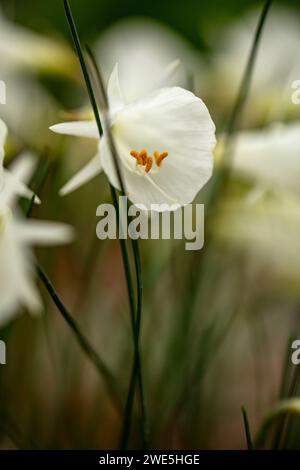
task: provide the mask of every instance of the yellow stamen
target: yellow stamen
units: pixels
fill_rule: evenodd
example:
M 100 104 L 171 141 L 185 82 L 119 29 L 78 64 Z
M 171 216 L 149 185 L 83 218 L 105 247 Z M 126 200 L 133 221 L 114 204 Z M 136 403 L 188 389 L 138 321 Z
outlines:
M 161 164 L 164 159 L 168 156 L 168 152 L 165 151 L 160 154 L 158 153 L 160 152 L 154 152 L 155 161 L 157 166 L 160 167 Z
M 141 149 L 140 156 L 141 160 L 142 158 L 143 164 L 144 165 L 146 165 L 148 157 L 147 151 L 144 148 L 142 151 Z
M 147 159 L 145 169 L 146 173 L 149 173 L 150 169 L 151 170 L 153 163 L 152 157 L 147 157 Z
M 132 156 L 137 160 L 137 164 L 142 165 L 143 165 L 143 160 L 140 156 L 139 152 L 133 150 L 133 151 L 130 152 L 131 156 Z
M 160 153 L 157 151 L 154 152 L 154 157 L 148 156 L 148 153 L 146 149 L 143 149 L 139 152 L 134 150 L 130 151 L 130 155 L 136 159 L 137 165 L 140 165 L 145 167 L 145 169 L 146 173 L 150 172 L 153 166 L 153 162 L 155 159 L 156 167 L 160 167 L 163 160 L 168 156 L 168 152 L 164 151 L 165 152 Z

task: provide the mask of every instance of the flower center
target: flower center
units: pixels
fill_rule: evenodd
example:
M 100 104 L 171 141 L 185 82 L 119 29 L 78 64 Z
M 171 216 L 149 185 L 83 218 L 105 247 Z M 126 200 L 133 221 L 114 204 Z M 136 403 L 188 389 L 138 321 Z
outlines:
M 153 154 L 153 156 L 149 156 L 147 151 L 143 148 L 140 152 L 133 150 L 130 153 L 131 156 L 136 159 L 136 164 L 144 167 L 146 173 L 149 173 L 153 166 L 154 162 L 157 168 L 160 168 L 163 160 L 168 156 L 168 152 L 164 151 L 165 152 L 160 153 L 156 150 Z

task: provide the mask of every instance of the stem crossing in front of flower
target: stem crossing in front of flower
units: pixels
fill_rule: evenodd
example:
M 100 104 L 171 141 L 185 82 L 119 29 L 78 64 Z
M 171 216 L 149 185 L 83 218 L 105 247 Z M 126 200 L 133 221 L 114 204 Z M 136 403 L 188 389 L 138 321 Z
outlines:
M 141 318 L 141 299 L 142 295 L 141 266 L 137 264 L 140 258 L 138 245 L 137 241 L 132 240 L 132 246 L 134 254 L 135 267 L 137 280 L 137 309 L 135 305 L 133 283 L 132 284 L 130 265 L 126 242 L 124 240 L 120 240 L 122 254 L 129 298 L 132 330 L 133 331 L 134 347 L 133 380 L 130 380 L 130 384 L 127 399 L 122 436 L 126 436 L 122 441 L 127 446 L 130 433 L 131 417 L 133 409 L 133 401 L 135 385 L 135 377 L 137 377 L 142 407 L 142 434 L 144 447 L 147 447 L 146 414 L 146 410 L 143 385 L 139 347 L 139 341 Z M 68 0 L 64 0 L 64 4 L 66 13 L 75 46 L 80 62 L 95 118 L 99 133 L 100 139 L 103 133 L 103 129 L 93 88 L 85 60 L 76 26 L 73 17 Z M 108 130 L 108 142 L 122 194 L 126 194 L 124 182 L 122 173 L 120 169 L 116 147 L 107 122 L 105 122 L 105 126 Z M 93 55 L 89 53 L 99 81 L 100 89 L 104 90 L 102 78 Z M 115 190 L 111 185 L 111 190 L 113 201 L 116 195 Z M 107 110 L 104 110 L 104 120 L 108 121 L 107 114 Z M 106 104 L 107 102 L 105 95 L 103 99 Z

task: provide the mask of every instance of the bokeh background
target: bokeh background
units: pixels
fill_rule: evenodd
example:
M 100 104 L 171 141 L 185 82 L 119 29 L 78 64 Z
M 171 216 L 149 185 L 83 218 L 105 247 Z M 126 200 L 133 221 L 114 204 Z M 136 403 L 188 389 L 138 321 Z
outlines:
M 257 433 L 265 416 L 281 398 L 298 395 L 300 370 L 290 362 L 291 341 L 300 336 L 300 208 L 299 191 L 300 169 L 300 106 L 292 103 L 292 82 L 300 79 L 300 1 L 273 2 L 258 52 L 251 89 L 234 137 L 229 184 L 212 199 L 212 188 L 224 153 L 223 138 L 247 60 L 262 2 L 242 1 L 120 1 L 74 0 L 71 4 L 82 41 L 92 46 L 106 79 L 116 61 L 120 63 L 121 81 L 129 99 L 137 98 L 171 61 L 180 59 L 182 66 L 173 82 L 191 90 L 204 100 L 217 127 L 218 142 L 215 153 L 215 175 L 196 200 L 206 204 L 206 243 L 202 252 L 186 252 L 181 241 L 142 241 L 144 300 L 141 346 L 152 448 L 241 449 L 246 447 L 241 410 L 242 404 L 246 407 L 253 432 Z M 127 295 L 118 241 L 98 241 L 95 236 L 96 206 L 110 200 L 106 176 L 102 175 L 66 198 L 58 197 L 58 191 L 65 181 L 95 153 L 96 142 L 53 135 L 48 129 L 51 124 L 89 115 L 88 99 L 72 45 L 62 1 L 2 0 L 0 22 L 0 78 L 7 83 L 7 105 L 0 108 L 0 116 L 8 124 L 7 164 L 24 149 L 32 149 L 38 157 L 39 192 L 43 205 L 33 210 L 33 217 L 67 222 L 76 228 L 77 237 L 72 245 L 57 249 L 38 249 L 36 255 L 47 271 L 64 301 L 117 380 L 125 403 L 133 355 Z M 44 298 L 44 311 L 38 319 L 20 310 L 16 319 L 1 329 L 0 336 L 7 344 L 7 365 L 0 368 L 0 448 L 106 449 L 118 447 L 122 417 L 103 380 L 84 356 L 72 334 L 55 308 L 41 285 Z M 282 447 L 300 448 L 299 418 L 293 416 L 283 423 Z M 141 446 L 137 400 L 130 446 L 137 448 Z M 268 446 L 273 447 L 277 423 L 268 437 Z

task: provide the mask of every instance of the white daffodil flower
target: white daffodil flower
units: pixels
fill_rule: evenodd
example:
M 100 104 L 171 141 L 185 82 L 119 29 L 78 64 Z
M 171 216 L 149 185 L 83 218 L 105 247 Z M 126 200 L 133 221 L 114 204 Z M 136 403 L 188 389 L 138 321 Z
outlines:
M 164 204 L 182 206 L 190 203 L 212 175 L 213 163 L 212 151 L 215 145 L 215 126 L 204 103 L 192 93 L 179 87 L 162 88 L 137 101 L 127 104 L 124 100 L 119 83 L 117 66 L 115 66 L 108 83 L 109 116 L 111 131 L 115 141 L 128 197 L 135 204 L 143 204 L 148 210 L 152 204 Z M 119 184 L 109 146 L 106 131 L 100 141 L 97 155 L 61 190 L 61 194 L 69 193 L 104 170 L 111 184 L 119 190 Z M 98 138 L 98 131 L 95 121 L 60 123 L 50 129 L 61 134 Z
M 67 242 L 72 238 L 72 231 L 69 227 L 62 224 L 30 220 L 22 218 L 14 206 L 19 195 L 32 199 L 33 193 L 27 188 L 26 183 L 31 176 L 34 169 L 34 157 L 29 154 L 24 154 L 11 166 L 10 171 L 3 169 L 4 143 L 7 131 L 4 123 L 0 119 L 0 325 L 2 326 L 16 315 L 18 307 L 22 305 L 26 307 L 32 312 L 38 312 L 41 307 L 40 297 L 34 283 L 34 262 L 30 247 L 32 245 L 59 244 Z M 36 197 L 36 202 L 40 201 Z

